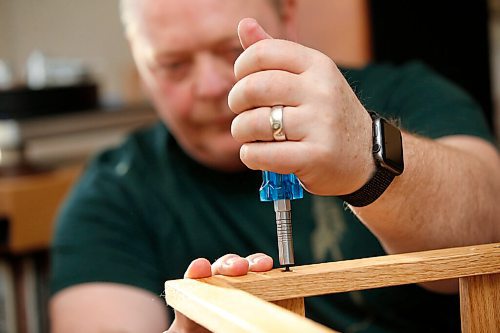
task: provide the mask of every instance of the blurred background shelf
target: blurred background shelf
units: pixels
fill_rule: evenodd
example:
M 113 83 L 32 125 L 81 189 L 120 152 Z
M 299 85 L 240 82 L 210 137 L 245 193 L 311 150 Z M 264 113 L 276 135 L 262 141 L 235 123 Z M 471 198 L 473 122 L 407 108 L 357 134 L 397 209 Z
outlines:
M 83 170 L 88 159 L 98 151 L 117 145 L 132 131 L 151 125 L 157 121 L 157 117 L 153 110 L 145 104 L 121 109 L 84 111 L 26 119 L 13 120 L 20 144 L 16 148 L 20 164 L 0 166 L 0 333 L 42 333 L 49 332 L 48 312 L 49 286 L 49 252 L 55 220 L 58 210 L 65 197 Z
M 0 250 L 11 253 L 21 253 L 48 248 L 51 238 L 53 222 L 59 206 L 71 186 L 80 174 L 88 158 L 96 152 L 120 143 L 127 134 L 139 128 L 147 126 L 157 121 L 157 117 L 151 108 L 141 107 L 110 111 L 94 110 L 85 112 L 23 120 L 18 120 L 19 134 L 22 144 L 18 148 L 23 156 L 23 165 L 16 165 L 0 168 Z
M 23 120 L 19 121 L 20 135 L 23 142 L 26 158 L 36 164 L 47 165 L 59 165 L 64 163 L 84 160 L 97 151 L 119 144 L 127 134 L 141 127 L 147 126 L 157 121 L 158 117 L 151 107 L 144 105 L 139 106 L 131 106 L 122 109 L 100 110 L 93 110 L 63 115 Z

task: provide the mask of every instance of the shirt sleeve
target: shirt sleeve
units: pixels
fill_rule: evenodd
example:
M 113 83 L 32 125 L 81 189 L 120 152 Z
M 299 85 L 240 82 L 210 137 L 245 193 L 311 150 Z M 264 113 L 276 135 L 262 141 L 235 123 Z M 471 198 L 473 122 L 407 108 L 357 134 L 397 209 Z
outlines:
M 160 279 L 151 232 L 145 223 L 140 207 L 134 203 L 133 197 L 127 188 L 126 167 L 123 163 L 103 163 L 104 158 L 102 158 L 93 163 L 69 196 L 58 217 L 52 249 L 52 267 L 51 292 L 55 293 L 67 287 L 78 284 L 92 282 L 112 282 L 130 285 L 145 289 L 160 295 L 163 287 L 158 285 Z
M 392 92 L 386 106 L 389 113 L 395 115 L 401 122 L 403 128 L 413 133 L 431 138 L 437 138 L 452 135 L 469 135 L 479 137 L 494 143 L 494 138 L 488 127 L 484 114 L 478 104 L 462 89 L 433 71 L 421 63 L 413 62 L 402 67 L 399 75 L 391 87 Z

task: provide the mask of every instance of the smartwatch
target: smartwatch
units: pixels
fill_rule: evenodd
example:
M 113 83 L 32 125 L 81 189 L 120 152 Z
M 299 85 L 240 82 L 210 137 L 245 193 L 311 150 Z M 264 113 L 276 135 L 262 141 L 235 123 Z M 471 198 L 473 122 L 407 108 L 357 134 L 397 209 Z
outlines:
M 352 206 L 361 207 L 371 204 L 381 196 L 392 182 L 395 177 L 401 175 L 404 170 L 403 149 L 401 131 L 395 126 L 373 112 L 369 112 L 372 119 L 372 135 L 373 139 L 372 152 L 376 168 L 375 172 L 369 181 L 356 191 L 350 194 L 338 196 Z

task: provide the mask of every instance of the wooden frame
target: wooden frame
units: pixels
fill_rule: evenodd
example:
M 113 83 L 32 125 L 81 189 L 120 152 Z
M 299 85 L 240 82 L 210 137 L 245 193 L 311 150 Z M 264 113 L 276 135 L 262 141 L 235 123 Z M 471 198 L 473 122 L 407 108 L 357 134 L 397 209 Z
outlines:
M 500 326 L 500 243 L 394 255 L 294 267 L 291 273 L 278 269 L 262 273 L 250 273 L 246 276 L 236 277 L 217 276 L 198 280 L 186 279 L 166 281 L 165 286 L 166 300 L 168 304 L 198 323 L 214 332 L 334 332 L 304 317 L 304 297 L 366 289 L 450 279 L 459 279 L 460 291 L 462 332 L 495 332 Z

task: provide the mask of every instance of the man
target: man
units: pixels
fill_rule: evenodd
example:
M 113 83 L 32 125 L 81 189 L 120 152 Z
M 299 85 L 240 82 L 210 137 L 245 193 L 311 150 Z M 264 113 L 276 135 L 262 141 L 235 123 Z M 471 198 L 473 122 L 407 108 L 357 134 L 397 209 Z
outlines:
M 499 158 L 476 105 L 464 94 L 417 63 L 397 69 L 390 66 L 368 66 L 361 70 L 339 70 L 333 61 L 321 53 L 295 43 L 270 37 L 293 38 L 295 23 L 295 1 L 287 0 L 279 4 L 269 0 L 139 0 L 123 2 L 123 15 L 132 52 L 145 86 L 168 130 L 162 124 L 133 136 L 119 148 L 100 155 L 91 165 L 62 211 L 54 244 L 54 277 L 51 309 L 54 331 L 160 331 L 168 325 L 160 294 L 165 280 L 181 277 L 187 264 L 196 257 L 217 258 L 228 252 L 243 254 L 258 252 L 275 254 L 276 240 L 272 206 L 258 201 L 257 194 L 261 174 L 250 169 L 296 174 L 310 194 L 293 205 L 296 262 L 301 264 L 499 241 L 499 209 L 495 201 L 500 189 Z M 458 307 L 456 293 L 456 280 L 417 286 L 407 286 L 329 296 L 307 300 L 308 316 L 342 331 L 452 331 L 458 329 Z M 245 259 L 235 255 L 224 256 L 212 266 L 204 259 L 193 260 L 185 276 L 201 277 L 216 273 L 234 275 L 271 268 L 271 258 L 258 253 Z M 373 135 L 382 125 L 389 145 L 376 149 L 393 149 L 375 163 Z M 277 122 L 286 140 L 269 126 L 271 106 L 281 106 L 282 121 Z M 176 331 L 201 329 L 180 315 L 171 330 Z M 367 110 L 400 122 L 399 129 L 375 116 L 373 121 Z M 386 159 L 402 153 L 405 163 Z M 343 209 L 343 199 L 351 204 L 352 213 Z M 380 165 L 395 162 L 391 170 Z M 397 146 L 401 128 L 402 148 Z M 372 181 L 382 173 L 383 180 Z

